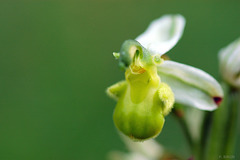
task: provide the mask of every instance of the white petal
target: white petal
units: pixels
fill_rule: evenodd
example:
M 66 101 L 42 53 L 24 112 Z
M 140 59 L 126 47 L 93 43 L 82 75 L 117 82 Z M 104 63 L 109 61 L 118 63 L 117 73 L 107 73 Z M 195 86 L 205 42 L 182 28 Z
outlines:
M 133 152 L 129 153 L 125 153 L 117 151 L 113 151 L 109 153 L 108 158 L 108 159 L 113 160 L 152 160 L 150 159 L 149 159 L 143 155 L 142 155 L 138 153 Z
M 184 29 L 185 24 L 185 20 L 184 17 L 178 14 L 179 15 L 166 15 L 155 20 L 150 24 L 146 31 L 136 38 L 136 40 L 153 54 L 159 54 L 161 55 L 165 53 L 174 47 L 181 37 Z
M 164 151 L 163 147 L 154 140 L 152 139 L 141 142 L 137 142 L 133 141 L 124 135 L 121 134 L 121 136 L 126 145 L 131 152 L 138 153 L 143 155 L 148 158 L 153 159 L 157 159 L 163 155 Z
M 208 110 L 210 111 L 216 109 L 218 100 L 221 101 L 221 100 L 223 96 L 223 91 L 219 83 L 211 76 L 205 72 L 199 69 L 186 65 L 171 61 L 165 61 L 163 64 L 158 67 L 158 73 L 162 81 L 168 84 L 174 92 L 175 98 L 176 103 L 178 103 L 198 108 L 202 110 Z
M 161 74 L 160 76 L 163 82 L 168 83 L 172 89 L 174 93 L 175 97 L 175 103 L 183 104 L 184 105 L 198 108 L 202 110 L 210 110 L 208 111 L 214 110 L 218 107 L 217 106 L 214 102 L 212 98 L 202 91 L 196 88 L 186 84 L 179 80 L 167 75 Z
M 152 160 L 140 154 L 136 153 L 130 153 L 127 158 L 127 160 Z
M 229 45 L 225 48 L 221 50 L 220 50 L 219 54 L 220 66 L 220 70 L 224 79 L 236 87 L 240 88 L 240 38 Z

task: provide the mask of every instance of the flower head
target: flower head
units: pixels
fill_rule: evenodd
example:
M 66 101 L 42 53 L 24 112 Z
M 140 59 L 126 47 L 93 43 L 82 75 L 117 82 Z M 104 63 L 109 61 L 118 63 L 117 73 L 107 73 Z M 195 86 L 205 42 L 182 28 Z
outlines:
M 223 97 L 223 93 L 222 89 L 216 80 L 208 74 L 203 71 L 193 67 L 171 61 L 165 61 L 160 57 L 173 47 L 181 37 L 185 23 L 185 19 L 180 15 L 167 15 L 152 22 L 146 31 L 134 40 L 128 40 L 124 42 L 119 53 L 114 53 L 115 58 L 119 60 L 119 66 L 123 69 L 125 69 L 125 81 L 122 81 L 108 88 L 107 92 L 110 96 L 115 98 L 118 102 L 114 112 L 114 120 L 116 127 L 126 135 L 134 139 L 143 140 L 157 136 L 161 131 L 164 124 L 164 118 L 172 109 L 174 102 L 204 110 L 215 110 Z

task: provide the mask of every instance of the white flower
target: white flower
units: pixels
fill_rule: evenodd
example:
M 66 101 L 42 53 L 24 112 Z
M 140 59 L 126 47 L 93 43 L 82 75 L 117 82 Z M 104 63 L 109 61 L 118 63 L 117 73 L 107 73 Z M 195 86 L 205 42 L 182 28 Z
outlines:
M 115 58 L 119 60 L 119 66 L 123 69 L 125 69 L 125 80 L 117 83 L 111 86 L 107 89 L 107 94 L 118 101 L 113 116 L 116 127 L 126 135 L 133 139 L 141 141 L 156 137 L 161 131 L 165 121 L 165 117 L 170 113 L 174 103 L 181 104 L 185 106 L 189 106 L 204 110 L 210 111 L 215 110 L 221 101 L 223 96 L 223 92 L 221 87 L 215 79 L 205 72 L 199 69 L 172 61 L 165 61 L 160 57 L 172 48 L 178 41 L 180 39 L 184 29 L 185 23 L 185 19 L 180 15 L 167 15 L 152 22 L 146 31 L 134 40 L 126 40 L 123 44 L 119 53 L 114 53 Z
M 230 44 L 226 47 L 220 50 L 219 54 L 220 70 L 222 76 L 224 80 L 233 86 L 237 88 L 240 88 L 240 38 Z
M 179 103 L 184 105 L 198 108 L 202 110 L 215 110 L 221 101 L 223 97 L 223 92 L 221 87 L 217 81 L 211 76 L 207 73 L 199 69 L 183 64 L 168 60 L 164 62 L 158 66 L 158 73 L 162 81 L 166 83 L 170 86 L 174 93 L 175 97 L 175 103 Z M 179 15 L 166 15 L 153 21 L 149 26 L 145 32 L 136 38 L 137 41 L 154 55 L 158 55 L 160 56 L 164 54 L 172 48 L 178 41 L 181 37 L 184 29 L 185 24 L 185 20 L 183 16 Z M 232 70 L 230 77 L 233 77 L 232 73 L 234 72 L 234 74 L 239 73 L 240 55 L 240 46 L 239 44 L 235 51 L 236 52 L 238 51 L 238 58 L 234 64 L 229 64 L 229 60 L 224 62 L 227 63 L 227 69 L 231 65 L 238 65 L 238 70 L 232 66 L 231 70 Z M 240 86 L 240 77 L 235 83 Z M 230 57 L 233 58 L 236 53 Z M 237 58 L 237 56 L 234 57 Z

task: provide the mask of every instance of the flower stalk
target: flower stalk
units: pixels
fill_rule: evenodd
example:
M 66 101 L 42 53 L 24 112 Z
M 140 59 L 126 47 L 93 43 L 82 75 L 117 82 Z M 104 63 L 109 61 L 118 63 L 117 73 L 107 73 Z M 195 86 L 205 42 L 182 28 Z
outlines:
M 236 144 L 237 136 L 237 132 L 239 124 L 238 120 L 239 118 L 239 112 L 240 104 L 239 102 L 240 96 L 239 92 L 235 90 L 231 90 L 230 94 L 229 95 L 229 114 L 227 124 L 227 130 L 225 142 L 226 144 L 223 149 L 224 151 L 223 153 L 226 155 L 234 155 L 235 148 Z
M 194 142 L 193 138 L 189 129 L 189 127 L 187 123 L 185 117 L 184 119 L 184 114 L 182 108 L 181 110 L 180 106 L 177 106 L 175 103 L 175 106 L 173 110 L 172 111 L 174 116 L 177 120 L 180 125 L 185 136 L 188 143 L 189 148 L 192 154 L 194 151 Z

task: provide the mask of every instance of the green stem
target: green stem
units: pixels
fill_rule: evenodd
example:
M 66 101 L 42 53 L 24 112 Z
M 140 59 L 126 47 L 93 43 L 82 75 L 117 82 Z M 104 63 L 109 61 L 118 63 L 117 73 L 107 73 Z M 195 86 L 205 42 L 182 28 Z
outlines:
M 181 112 L 182 112 L 182 111 L 176 108 L 174 108 L 173 111 L 174 115 L 177 119 L 182 128 L 184 134 L 186 138 L 189 145 L 189 147 L 191 151 L 192 154 L 194 151 L 194 144 L 193 139 L 192 137 L 186 121 Z
M 233 156 L 234 154 L 235 147 L 237 136 L 238 123 L 239 109 L 240 108 L 239 103 L 239 98 L 240 100 L 239 94 L 235 93 L 234 94 L 234 90 L 231 94 L 230 92 L 229 110 L 230 110 L 228 122 L 228 126 L 226 130 L 227 130 L 225 142 L 226 146 L 225 144 L 223 151 L 224 155 L 229 156 Z
M 207 142 L 209 138 L 210 128 L 211 130 L 212 124 L 213 112 L 205 112 L 205 113 L 202 125 L 200 139 L 200 147 L 199 154 L 198 156 L 200 160 L 206 159 L 205 158 L 206 154 L 206 150 Z
M 230 89 L 228 85 L 223 85 L 225 96 L 223 102 L 215 112 L 206 112 L 202 125 L 201 134 L 199 141 L 194 141 L 190 131 L 187 123 L 182 113 L 181 107 L 177 106 L 172 110 L 179 123 L 180 124 L 189 145 L 191 151 L 194 155 L 196 160 L 210 160 L 222 158 L 226 158 L 230 156 L 235 158 L 234 152 L 236 143 L 237 135 L 237 131 L 239 126 L 239 122 L 238 118 L 240 118 L 240 92 L 236 93 L 236 91 Z
M 228 103 L 229 88 L 227 85 L 223 85 L 223 88 L 225 92 L 225 96 L 223 101 L 219 107 L 213 114 L 213 120 L 211 129 L 208 141 L 206 153 L 206 160 L 212 160 L 219 159 L 223 154 L 222 150 L 225 142 L 224 141 L 226 134 L 226 126 L 228 125 L 227 122 L 229 109 L 227 105 Z

